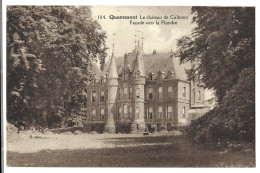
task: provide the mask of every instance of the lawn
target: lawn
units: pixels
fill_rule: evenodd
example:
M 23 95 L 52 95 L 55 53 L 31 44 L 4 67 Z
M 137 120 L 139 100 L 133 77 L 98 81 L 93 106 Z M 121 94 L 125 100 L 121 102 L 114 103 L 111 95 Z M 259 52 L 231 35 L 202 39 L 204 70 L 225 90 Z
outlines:
M 231 151 L 227 152 L 207 150 L 201 146 L 191 144 L 183 135 L 180 136 L 152 136 L 142 137 L 144 136 L 130 137 L 125 136 L 119 138 L 115 137 L 103 138 L 98 138 L 99 143 L 104 143 L 109 146 L 113 145 L 115 147 L 74 149 L 53 149 L 41 150 L 36 152 L 26 153 L 22 153 L 11 151 L 7 152 L 7 166 L 36 167 L 255 167 L 255 156 L 254 151 L 248 150 L 250 151 Z M 82 136 L 78 135 L 79 138 L 83 138 Z

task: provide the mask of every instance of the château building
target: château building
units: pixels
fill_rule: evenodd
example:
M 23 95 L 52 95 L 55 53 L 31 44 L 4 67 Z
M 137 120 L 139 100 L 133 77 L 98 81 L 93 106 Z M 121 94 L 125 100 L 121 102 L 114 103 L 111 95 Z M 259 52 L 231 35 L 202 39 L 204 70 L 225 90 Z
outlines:
M 87 87 L 87 120 L 85 126 L 88 131 L 106 132 L 110 133 L 119 132 L 143 132 L 145 129 L 151 131 L 165 129 L 170 130 L 176 126 L 180 126 L 188 124 L 192 118 L 188 116 L 188 111 L 194 108 L 204 108 L 205 98 L 205 92 L 202 86 L 188 80 L 186 71 L 191 67 L 189 63 L 180 64 L 179 60 L 173 56 L 173 52 L 163 53 L 157 53 L 154 50 L 152 54 L 144 54 L 143 46 L 136 46 L 131 53 L 125 54 L 124 58 L 115 58 L 114 50 L 103 71 L 98 72 L 92 84 Z

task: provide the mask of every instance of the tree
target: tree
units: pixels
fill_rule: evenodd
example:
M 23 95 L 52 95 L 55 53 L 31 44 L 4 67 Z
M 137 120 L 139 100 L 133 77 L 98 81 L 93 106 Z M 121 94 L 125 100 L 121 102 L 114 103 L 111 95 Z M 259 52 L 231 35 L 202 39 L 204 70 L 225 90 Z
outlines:
M 248 144 L 249 143 L 254 145 L 255 137 L 255 87 L 254 83 L 255 79 L 255 72 L 254 68 L 246 68 L 242 70 L 239 76 L 238 82 L 231 88 L 223 98 L 219 105 L 205 115 L 198 119 L 192 122 L 190 126 L 187 129 L 186 134 L 196 143 L 209 144 L 215 148 L 216 146 L 223 147 L 232 147 L 233 144 L 239 145 L 244 143 Z
M 24 43 L 16 33 L 13 36 L 14 43 L 11 45 L 10 55 L 7 62 L 8 68 L 8 72 L 7 74 L 8 78 L 7 89 L 8 99 L 7 97 L 8 103 L 8 115 L 7 120 L 14 122 L 15 121 L 23 121 L 31 123 L 38 122 L 38 123 L 42 121 L 41 117 L 37 116 L 36 115 L 38 111 L 38 106 L 35 104 L 42 98 L 38 97 L 38 101 L 36 101 L 36 95 L 39 84 L 37 80 L 41 72 L 45 70 L 42 66 L 42 61 L 34 55 L 28 53 L 26 47 L 24 47 Z
M 106 49 L 105 40 L 106 36 L 100 25 L 91 16 L 91 12 L 90 7 L 52 6 L 9 6 L 7 9 L 7 59 L 11 59 L 12 55 L 11 50 L 14 44 L 13 34 L 17 33 L 30 53 L 34 55 L 42 61 L 42 65 L 46 70 L 40 74 L 41 76 L 36 79 L 39 84 L 34 96 L 36 100 L 42 98 L 42 103 L 38 102 L 38 104 L 42 104 L 47 112 L 45 119 L 49 127 L 53 125 L 60 125 L 60 119 L 64 116 L 70 116 L 69 110 L 63 108 L 71 96 L 79 93 L 86 85 L 90 79 L 91 75 L 95 74 L 95 63 L 99 59 L 102 67 L 106 54 Z M 77 81 L 82 81 L 75 87 L 72 80 L 68 80 L 73 74 Z M 12 82 L 9 82 L 7 88 L 13 88 Z M 81 75 L 75 73 L 76 68 Z M 12 72 L 11 66 L 8 71 Z M 12 80 L 9 75 L 7 79 Z M 10 96 L 10 92 L 6 95 Z M 15 112 L 16 110 L 10 110 Z
M 237 82 L 239 74 L 244 68 L 254 67 L 255 63 L 255 9 L 250 7 L 204 7 L 192 7 L 193 20 L 197 25 L 194 29 L 191 35 L 180 38 L 177 43 L 178 49 L 175 53 L 177 57 L 180 57 L 181 62 L 187 61 L 191 61 L 193 65 L 189 73 L 190 79 L 197 79 L 204 83 L 207 88 L 215 90 L 218 99 L 220 102 L 228 90 Z

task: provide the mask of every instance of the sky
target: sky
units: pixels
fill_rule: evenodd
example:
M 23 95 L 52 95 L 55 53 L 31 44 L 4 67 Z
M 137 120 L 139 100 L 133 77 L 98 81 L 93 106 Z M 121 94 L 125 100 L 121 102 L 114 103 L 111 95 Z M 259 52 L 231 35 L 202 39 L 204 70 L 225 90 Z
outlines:
M 99 22 L 103 29 L 107 34 L 107 39 L 106 41 L 107 45 L 110 49 L 107 52 L 109 56 L 111 54 L 113 39 L 113 33 L 116 33 L 115 37 L 115 56 L 123 56 L 127 52 L 131 52 L 135 45 L 135 30 L 140 30 L 140 38 L 143 31 L 144 45 L 144 52 L 149 55 L 154 49 L 158 52 L 176 50 L 176 45 L 177 39 L 181 37 L 190 33 L 192 29 L 195 25 L 191 23 L 192 16 L 191 13 L 191 7 L 151 7 L 142 7 L 134 6 L 130 7 L 122 6 L 92 6 L 92 14 L 93 18 Z M 145 17 L 150 16 L 168 16 L 173 15 L 186 16 L 189 18 L 187 19 L 172 20 L 168 19 L 167 21 L 178 21 L 177 25 L 131 25 L 130 20 L 126 19 L 118 20 L 113 20 L 109 19 L 109 15 L 122 16 L 138 16 L 136 22 L 140 21 L 139 16 L 141 15 Z M 98 19 L 98 15 L 105 15 L 107 19 Z M 145 19 L 144 22 L 151 21 L 156 21 L 151 19 Z
M 109 56 L 111 56 L 112 51 L 113 39 L 115 44 L 114 48 L 114 52 L 116 57 L 123 57 L 124 54 L 130 52 L 134 49 L 135 43 L 135 38 L 136 30 L 140 31 L 140 39 L 142 36 L 141 32 L 143 32 L 143 47 L 145 54 L 151 54 L 155 50 L 159 52 L 175 51 L 177 48 L 176 43 L 179 38 L 185 35 L 189 35 L 196 25 L 190 22 L 192 21 L 191 7 L 186 7 L 152 6 L 142 6 L 144 7 L 136 6 L 92 6 L 92 17 L 97 20 L 103 29 L 107 34 L 106 44 L 109 49 L 107 50 L 108 56 L 106 59 L 107 61 Z M 135 22 L 141 21 L 141 20 L 145 22 L 150 21 L 156 21 L 153 19 L 140 19 L 140 15 L 145 17 L 150 16 L 160 16 L 164 17 L 165 15 L 170 16 L 172 15 L 187 16 L 187 19 L 180 19 L 176 20 L 172 19 L 168 19 L 167 21 L 177 21 L 177 25 L 131 25 L 129 19 L 115 20 L 108 19 L 110 15 L 119 16 L 138 16 L 138 18 Z M 213 91 L 206 90 L 205 95 L 206 100 L 210 98 L 214 97 Z M 106 17 L 106 19 L 99 19 L 97 15 L 101 15 Z M 112 35 L 115 33 L 115 36 Z

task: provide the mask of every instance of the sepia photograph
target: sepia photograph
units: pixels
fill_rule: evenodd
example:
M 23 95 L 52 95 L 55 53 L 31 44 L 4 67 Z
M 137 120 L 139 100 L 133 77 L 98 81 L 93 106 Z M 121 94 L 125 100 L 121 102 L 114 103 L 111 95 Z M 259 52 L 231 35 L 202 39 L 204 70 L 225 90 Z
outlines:
M 147 6 L 49 5 L 11 5 L 3 6 L 6 11 L 6 35 L 2 38 L 6 44 L 6 77 L 6 109 L 5 123 L 6 167 L 94 167 L 189 168 L 256 168 L 255 121 L 255 6 L 151 6 Z

